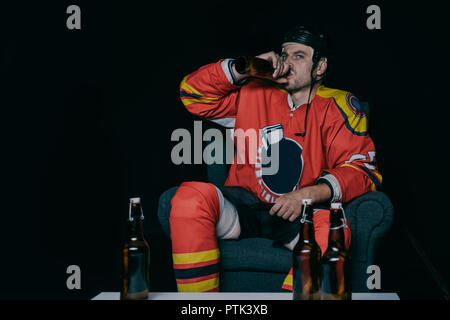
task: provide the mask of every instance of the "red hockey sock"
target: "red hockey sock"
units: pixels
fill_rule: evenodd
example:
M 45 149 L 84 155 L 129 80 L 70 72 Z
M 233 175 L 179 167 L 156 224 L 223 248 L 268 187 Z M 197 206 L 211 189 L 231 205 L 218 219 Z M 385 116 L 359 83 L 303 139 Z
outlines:
M 199 182 L 185 182 L 180 185 L 171 201 L 171 207 L 170 222 L 174 270 L 178 291 L 183 292 L 196 292 L 219 291 L 219 260 L 220 256 L 215 231 L 215 226 L 219 218 L 220 212 L 220 205 L 215 185 L 207 183 Z

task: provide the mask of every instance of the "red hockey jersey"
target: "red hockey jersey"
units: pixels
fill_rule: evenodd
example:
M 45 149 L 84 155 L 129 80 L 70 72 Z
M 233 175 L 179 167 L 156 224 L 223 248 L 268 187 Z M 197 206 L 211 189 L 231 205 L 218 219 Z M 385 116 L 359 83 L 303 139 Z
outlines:
M 311 101 L 307 119 L 305 136 L 298 135 L 305 130 L 306 105 L 294 106 L 289 93 L 270 81 L 252 78 L 240 85 L 234 84 L 230 74 L 228 59 L 204 66 L 184 78 L 181 83 L 181 99 L 188 111 L 197 116 L 224 124 L 234 128 L 235 132 L 258 132 L 256 147 L 252 147 L 248 137 L 244 144 L 237 145 L 237 153 L 242 159 L 237 159 L 237 154 L 231 167 L 225 185 L 232 186 L 240 186 L 251 191 L 265 202 L 273 202 L 281 195 L 300 188 L 322 182 L 328 184 L 332 191 L 332 200 L 346 202 L 364 193 L 375 190 L 380 185 L 382 178 L 377 169 L 375 158 L 375 146 L 367 131 L 367 118 L 362 110 L 357 98 L 349 92 L 320 86 Z M 268 171 L 269 166 L 264 157 L 269 158 L 273 161 L 274 149 L 278 154 L 275 173 Z

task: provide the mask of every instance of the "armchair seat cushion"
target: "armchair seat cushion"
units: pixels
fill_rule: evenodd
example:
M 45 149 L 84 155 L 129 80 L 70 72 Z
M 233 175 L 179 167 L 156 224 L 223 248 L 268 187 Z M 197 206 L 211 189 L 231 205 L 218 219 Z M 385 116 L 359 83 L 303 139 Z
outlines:
M 274 241 L 263 238 L 248 238 L 239 240 L 220 240 L 219 245 L 221 257 L 220 291 L 225 292 L 283 292 L 282 285 L 292 265 L 292 257 L 291 252 L 287 249 L 273 246 Z
M 262 238 L 246 238 L 248 239 L 234 240 L 219 240 L 219 246 L 221 258 L 221 269 L 228 271 L 259 271 L 281 273 L 287 275 L 292 265 L 292 257 L 291 252 L 287 249 L 273 246 L 273 240 Z

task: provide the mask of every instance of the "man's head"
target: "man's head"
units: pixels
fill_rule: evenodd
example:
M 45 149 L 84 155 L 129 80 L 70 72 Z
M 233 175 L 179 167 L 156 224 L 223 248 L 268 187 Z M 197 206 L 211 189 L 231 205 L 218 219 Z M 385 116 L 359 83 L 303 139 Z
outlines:
M 283 59 L 290 67 L 290 71 L 286 77 L 288 81 L 285 85 L 285 89 L 291 92 L 301 90 L 310 86 L 313 78 L 317 82 L 323 80 L 332 57 L 332 52 L 331 41 L 325 34 L 318 32 L 309 30 L 302 26 L 289 30 L 285 35 L 282 42 L 282 51 L 281 55 Z

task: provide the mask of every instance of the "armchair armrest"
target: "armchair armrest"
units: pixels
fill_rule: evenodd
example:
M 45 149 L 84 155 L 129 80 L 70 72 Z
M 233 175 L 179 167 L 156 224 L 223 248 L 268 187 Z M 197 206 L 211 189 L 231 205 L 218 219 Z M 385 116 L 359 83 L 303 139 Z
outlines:
M 352 242 L 350 250 L 352 258 L 352 274 L 354 287 L 353 290 L 360 292 L 367 292 L 366 280 L 368 275 L 366 274 L 367 267 L 373 264 L 376 252 L 380 244 L 381 240 L 390 229 L 393 222 L 393 206 L 389 198 L 382 192 L 369 192 L 355 199 L 348 203 L 344 210 L 348 220 L 349 220 L 352 233 Z
M 157 215 L 162 229 L 165 235 L 170 239 L 170 224 L 169 220 L 171 207 L 171 200 L 175 194 L 178 188 L 179 187 L 172 187 L 162 193 L 159 199 Z

